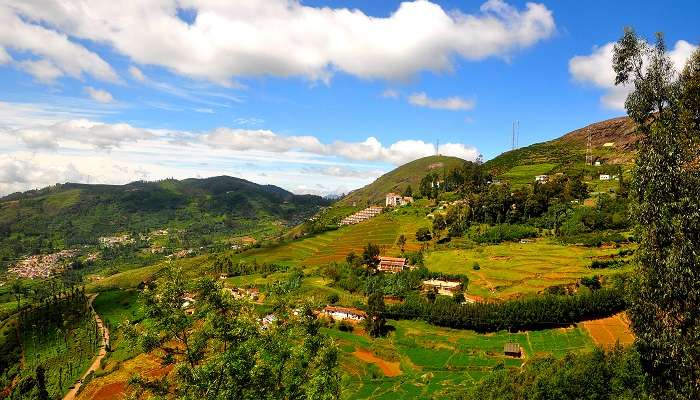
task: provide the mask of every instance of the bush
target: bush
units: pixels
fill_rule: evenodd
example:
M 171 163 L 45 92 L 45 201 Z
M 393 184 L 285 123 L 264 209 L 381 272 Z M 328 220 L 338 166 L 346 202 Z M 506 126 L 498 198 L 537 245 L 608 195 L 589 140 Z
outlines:
M 472 264 L 472 269 L 475 270 L 480 270 L 480 264 L 478 262 L 474 261 Z
M 354 326 L 352 324 L 345 320 L 343 320 L 338 323 L 338 328 L 340 331 L 347 332 L 351 332 L 354 330 Z
M 335 304 L 340 300 L 340 296 L 336 293 L 335 292 L 328 294 L 326 297 L 326 301 L 330 304 Z
M 536 228 L 524 225 L 499 224 L 489 228 L 484 232 L 473 235 L 472 239 L 479 243 L 499 243 L 505 241 L 517 241 L 526 238 L 532 238 L 538 236 L 538 231 Z

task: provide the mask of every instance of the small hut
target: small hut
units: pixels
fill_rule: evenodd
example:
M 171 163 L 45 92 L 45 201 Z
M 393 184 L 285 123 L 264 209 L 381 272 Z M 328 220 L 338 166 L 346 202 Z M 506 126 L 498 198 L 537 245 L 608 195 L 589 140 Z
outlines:
M 507 356 L 515 357 L 520 358 L 521 356 L 521 349 L 519 344 L 515 343 L 506 343 L 504 347 L 504 354 Z

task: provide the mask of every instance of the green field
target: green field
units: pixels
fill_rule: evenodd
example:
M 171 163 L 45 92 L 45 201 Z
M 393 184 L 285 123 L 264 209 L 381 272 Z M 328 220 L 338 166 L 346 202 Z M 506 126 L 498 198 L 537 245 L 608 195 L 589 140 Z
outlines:
M 136 355 L 140 352 L 138 348 L 125 341 L 119 326 L 128 320 L 134 322 L 142 319 L 142 313 L 138 301 L 138 291 L 134 290 L 113 290 L 100 293 L 94 300 L 93 305 L 94 309 L 102 318 L 105 324 L 110 331 L 110 345 L 112 352 L 108 359 L 121 361 L 132 357 Z
M 587 333 L 580 327 L 516 333 L 501 332 L 490 334 L 478 334 L 472 331 L 440 328 L 418 321 L 388 321 L 396 330 L 387 337 L 373 340 L 366 337 L 333 329 L 323 330 L 335 339 L 342 351 L 341 363 L 344 373 L 344 381 L 348 384 L 343 396 L 350 399 L 413 398 L 441 398 L 472 385 L 496 367 L 519 367 L 526 359 L 536 355 L 552 354 L 559 357 L 569 352 L 591 350 L 594 346 Z M 386 377 L 375 363 L 360 360 L 352 353 L 359 350 L 369 351 L 379 359 L 400 364 L 400 376 Z M 524 352 L 523 360 L 503 356 L 503 345 L 508 342 L 519 343 Z
M 621 249 L 609 248 L 591 248 L 580 246 L 567 246 L 558 244 L 550 239 L 539 239 L 533 242 L 525 244 L 510 242 L 493 245 L 476 246 L 470 249 L 460 249 L 444 250 L 427 253 L 425 264 L 430 270 L 454 274 L 466 274 L 470 279 L 468 293 L 484 297 L 507 297 L 517 294 L 536 293 L 549 286 L 575 282 L 580 277 L 594 275 L 607 275 L 617 273 L 622 269 L 593 269 L 588 268 L 593 258 L 615 254 Z M 472 267 L 474 262 L 479 262 L 480 269 L 475 271 Z
M 553 169 L 557 166 L 557 164 L 547 163 L 542 163 L 538 164 L 522 165 L 515 166 L 499 177 L 511 183 L 512 186 L 517 188 L 534 182 L 535 176 L 549 173 Z

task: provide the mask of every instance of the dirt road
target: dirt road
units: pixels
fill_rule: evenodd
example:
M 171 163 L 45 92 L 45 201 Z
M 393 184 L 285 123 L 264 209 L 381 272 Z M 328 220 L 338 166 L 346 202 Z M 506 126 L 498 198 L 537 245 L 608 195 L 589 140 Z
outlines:
M 84 379 L 92 372 L 98 369 L 102 360 L 106 355 L 106 349 L 109 344 L 109 330 L 105 327 L 101 318 L 94 310 L 92 303 L 97 296 L 97 293 L 90 296 L 88 301 L 98 327 L 102 334 L 102 341 L 100 345 L 98 354 L 91 365 L 83 374 L 70 391 L 64 396 L 63 400 L 73 400 L 75 399 Z

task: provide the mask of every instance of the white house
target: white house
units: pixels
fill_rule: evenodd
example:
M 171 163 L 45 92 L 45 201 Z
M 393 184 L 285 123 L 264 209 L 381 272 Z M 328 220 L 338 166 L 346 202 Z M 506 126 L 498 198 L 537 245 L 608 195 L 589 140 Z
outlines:
M 347 320 L 354 321 L 358 322 L 364 320 L 366 316 L 365 312 L 359 309 L 355 308 L 334 306 L 326 306 L 321 312 L 321 313 L 329 316 L 335 320 L 341 321 L 342 320 Z
M 543 183 L 548 181 L 548 175 L 538 175 L 535 177 L 535 181 L 537 182 L 541 182 Z
M 385 206 L 390 207 L 394 207 L 406 205 L 414 202 L 413 197 L 403 196 L 399 194 L 391 192 L 386 195 L 385 202 Z
M 462 285 L 461 281 L 446 280 L 440 279 L 430 279 L 423 281 L 423 290 L 428 291 L 435 290 L 438 294 L 452 297 L 462 289 Z
M 609 174 L 602 174 L 599 176 L 599 180 L 604 181 L 609 181 L 611 178 Z

